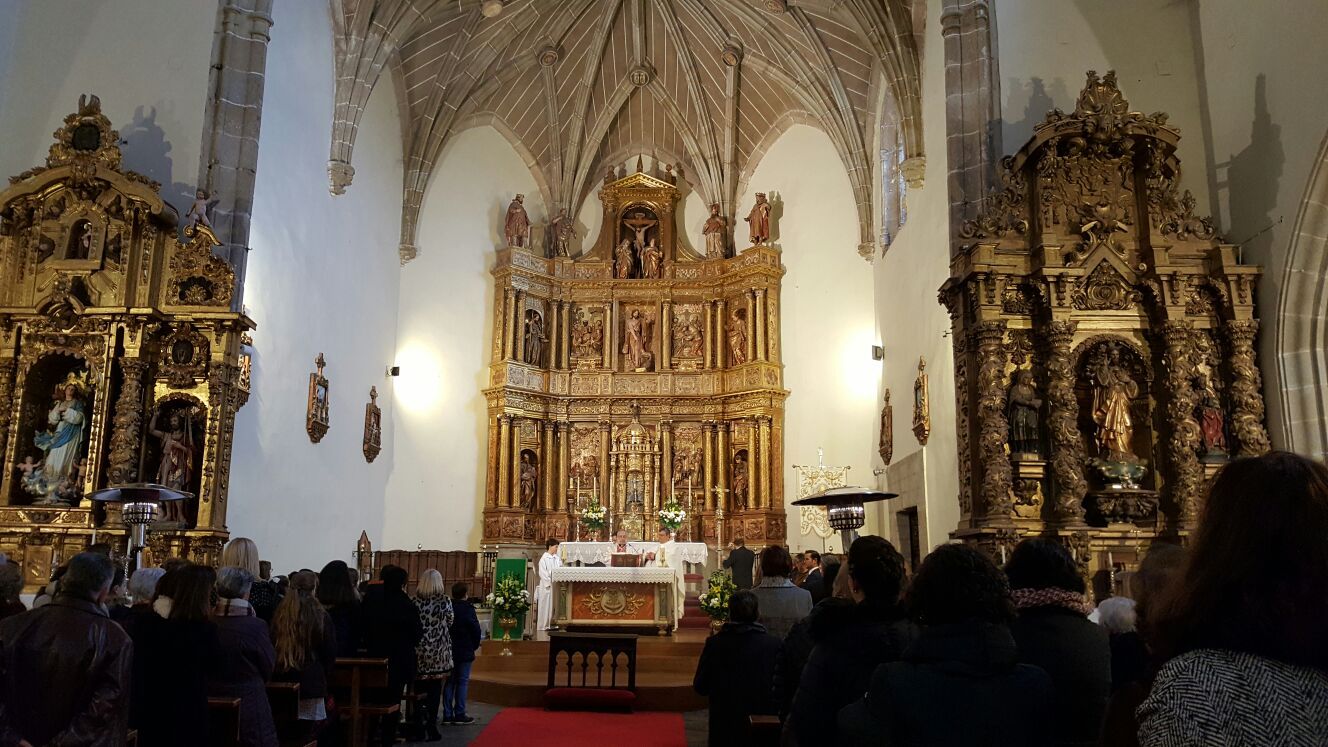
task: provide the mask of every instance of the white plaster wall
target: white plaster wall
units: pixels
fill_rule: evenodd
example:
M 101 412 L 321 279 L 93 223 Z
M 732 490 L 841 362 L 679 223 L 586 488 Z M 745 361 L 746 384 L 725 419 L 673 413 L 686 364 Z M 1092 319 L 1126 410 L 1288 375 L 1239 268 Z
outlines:
M 924 187 L 907 191 L 907 221 L 884 257 L 874 262 L 876 313 L 880 338 L 886 351 L 880 391 L 872 406 L 878 416 L 885 387 L 892 391 L 894 459 L 896 463 L 925 447 L 925 495 L 905 494 L 877 511 L 878 528 L 897 541 L 895 510 L 910 505 L 920 506 L 922 556 L 946 540 L 959 521 L 957 452 L 952 344 L 948 314 L 937 300 L 937 290 L 948 277 L 948 199 L 946 181 L 944 62 L 939 18 L 941 2 L 934 0 L 928 6 L 927 36 L 923 48 L 923 103 L 924 143 L 927 159 Z M 927 446 L 921 447 L 912 431 L 913 390 L 919 358 L 925 358 L 929 382 L 931 431 Z M 901 492 L 887 478 L 880 487 Z M 871 432 L 879 438 L 879 416 Z M 879 455 L 873 455 L 872 466 L 882 466 Z
M 871 347 L 876 341 L 871 268 L 857 255 L 858 234 L 855 201 L 845 169 L 829 138 L 817 128 L 795 124 L 773 143 L 751 175 L 749 193 L 740 198 L 737 213 L 739 248 L 748 246 L 746 224 L 740 218 L 749 214 L 757 191 L 767 193 L 775 206 L 775 244 L 781 248 L 787 273 L 783 281 L 781 317 L 785 387 L 792 392 L 787 401 L 784 426 L 785 504 L 798 497 L 794 465 L 816 465 L 818 447 L 824 448 L 826 465 L 850 466 L 850 484 L 871 485 L 874 445 L 875 400 L 881 363 L 872 360 Z M 819 537 L 798 535 L 797 507 L 789 506 L 789 543 L 792 548 L 822 548 Z
M 51 0 L 5 0 L 0 3 L 0 131 L 5 139 L 0 151 L 0 174 L 9 176 L 44 163 L 52 133 L 61 125 L 64 116 L 76 111 L 79 95 L 92 92 L 100 97 L 104 112 L 121 134 L 124 167 L 163 183 L 164 196 L 183 214 L 196 182 L 217 0 Z
M 1328 132 L 1328 88 L 1318 78 L 1328 67 L 1328 45 L 1324 45 L 1322 30 L 1328 27 L 1328 2 L 1297 0 L 1260 4 L 1258 13 L 1236 0 L 1206 0 L 1198 5 L 1205 89 L 1216 167 L 1212 175 L 1218 221 L 1230 240 L 1241 243 L 1246 260 L 1264 265 L 1258 297 L 1262 326 L 1259 344 L 1264 373 L 1270 430 L 1275 446 L 1303 450 L 1323 448 L 1317 437 L 1308 436 L 1328 415 L 1322 412 L 1282 412 L 1282 391 L 1323 385 L 1321 371 L 1314 372 L 1311 351 L 1293 345 L 1277 360 L 1278 305 L 1284 293 L 1292 292 L 1288 316 L 1317 315 L 1311 299 L 1323 280 L 1314 269 L 1319 259 L 1306 259 L 1287 276 L 1288 252 L 1314 162 Z M 1285 368 L 1285 380 L 1279 380 L 1275 372 L 1279 365 Z M 1298 433 L 1300 422 L 1314 426 Z
M 1204 176 L 1213 162 L 1206 148 L 1205 123 L 1201 115 L 1199 77 L 1195 54 L 1193 8 L 1207 3 L 1160 0 L 1000 0 L 994 1 L 1003 121 L 1001 125 L 1004 151 L 1011 154 L 1022 146 L 1052 107 L 1072 111 L 1089 69 L 1103 74 L 1112 69 L 1117 71 L 1119 86 L 1134 110 L 1147 112 L 1166 111 L 1183 134 L 1179 154 L 1189 176 L 1184 185 L 1193 191 L 1201 207 L 1210 205 L 1210 187 Z M 1245 24 L 1245 17 L 1264 14 L 1263 3 L 1256 14 L 1247 2 L 1239 19 L 1233 19 L 1232 28 Z M 939 26 L 928 25 L 929 42 L 940 46 Z M 928 148 L 930 156 L 938 151 Z
M 449 142 L 436 167 L 420 213 L 419 257 L 402 270 L 396 359 L 402 370 L 394 391 L 395 404 L 393 470 L 387 489 L 386 518 L 380 548 L 479 549 L 487 451 L 486 403 L 481 390 L 487 387 L 492 335 L 493 282 L 490 272 L 497 248 L 504 243 L 500 228 L 506 208 L 514 193 L 525 193 L 527 213 L 536 225 L 548 220 L 533 177 L 518 154 L 496 130 L 485 125 L 462 132 Z
M 385 369 L 394 359 L 399 275 L 397 252 L 402 177 L 400 127 L 390 80 L 384 78 L 371 97 L 358 131 L 355 184 L 341 197 L 330 196 L 325 169 L 333 96 L 331 23 L 326 4 L 312 2 L 277 2 L 269 55 L 245 303 L 257 323 L 252 397 L 237 417 L 228 517 L 232 536 L 250 536 L 278 571 L 320 566 L 332 558 L 349 559 L 361 529 L 377 542 L 384 523 L 384 493 L 394 454 L 394 404 Z M 319 352 L 325 353 L 330 384 L 330 431 L 319 445 L 311 443 L 304 429 L 309 375 Z M 384 419 L 383 454 L 371 465 L 362 456 L 364 409 L 371 384 L 378 387 Z

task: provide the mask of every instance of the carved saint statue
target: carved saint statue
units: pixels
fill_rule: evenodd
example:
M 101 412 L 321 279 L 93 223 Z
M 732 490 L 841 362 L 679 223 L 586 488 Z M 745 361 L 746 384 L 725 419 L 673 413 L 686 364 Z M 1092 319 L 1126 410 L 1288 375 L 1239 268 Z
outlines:
M 1039 413 L 1042 401 L 1037 394 L 1031 369 L 1019 369 L 1014 374 L 1008 397 L 1008 410 L 1009 438 L 1011 451 L 1016 454 L 1040 454 L 1040 438 Z
M 1133 427 L 1130 411 L 1130 401 L 1138 395 L 1138 384 L 1132 379 L 1122 363 L 1119 349 L 1113 348 L 1108 356 L 1105 351 L 1099 354 L 1094 366 L 1093 419 L 1097 426 L 1096 441 L 1101 453 L 1111 459 L 1122 460 L 1133 459 L 1130 449 Z
M 530 221 L 524 207 L 524 195 L 518 193 L 507 208 L 504 226 L 504 233 L 508 246 L 519 247 L 525 247 L 529 238 L 530 228 Z
M 542 365 L 542 356 L 544 344 L 547 340 L 544 330 L 542 318 L 540 314 L 533 312 L 528 315 L 524 337 L 524 362 L 535 365 Z
M 740 309 L 734 309 L 727 324 L 727 333 L 729 348 L 729 365 L 739 365 L 747 362 L 747 337 L 746 321 Z
M 720 215 L 720 206 L 717 202 L 710 206 L 711 213 L 703 228 L 707 259 L 720 259 L 726 256 L 725 234 L 728 222 Z
M 615 251 L 614 277 L 620 279 L 627 279 L 631 277 L 631 273 L 634 262 L 633 253 L 630 239 L 624 239 L 619 245 Z
M 1226 454 L 1228 448 L 1225 436 L 1225 419 L 1220 400 L 1210 376 L 1206 373 L 1201 372 L 1196 383 L 1196 391 L 1199 400 L 1198 413 L 1203 454 L 1216 456 Z
M 702 354 L 703 341 L 696 313 L 681 313 L 674 316 L 673 327 L 673 352 L 675 357 L 682 358 L 699 358 Z
M 37 433 L 33 443 L 45 454 L 38 470 L 40 480 L 25 480 L 24 487 L 26 491 L 40 496 L 39 503 L 60 503 L 61 499 L 55 492 L 63 484 L 74 479 L 77 473 L 87 425 L 86 405 L 82 397 L 82 386 L 76 379 L 73 373 L 56 389 L 55 400 L 46 418 L 51 430 Z
M 749 494 L 749 482 L 747 458 L 745 452 L 739 452 L 733 463 L 733 487 L 732 492 L 735 506 L 742 508 L 747 506 Z
M 209 220 L 207 213 L 210 206 L 208 201 L 209 195 L 205 190 L 199 189 L 196 193 L 195 199 L 186 214 L 187 227 L 193 230 L 199 223 L 211 230 L 213 227 Z
M 652 328 L 652 320 L 647 316 L 643 315 L 639 309 L 634 309 L 625 323 L 626 328 L 622 351 L 626 358 L 629 368 L 638 372 L 648 370 L 652 362 L 652 355 L 649 350 Z
M 889 466 L 893 456 L 893 410 L 890 400 L 891 394 L 887 388 L 884 395 L 884 404 L 881 412 L 880 431 L 878 446 L 878 452 L 884 464 Z
M 562 209 L 557 217 L 550 223 L 547 241 L 549 245 L 549 255 L 553 257 L 568 257 L 570 241 L 575 235 L 574 221 L 567 214 L 566 209 Z
M 72 259 L 86 259 L 90 258 L 94 236 L 94 229 L 91 223 L 87 221 L 81 221 L 77 229 L 78 234 L 75 238 L 75 246 L 69 256 Z
M 154 415 L 149 427 L 149 434 L 158 439 L 161 445 L 161 459 L 157 477 L 158 484 L 180 492 L 188 492 L 193 469 L 194 452 L 190 414 L 192 407 L 181 412 L 175 412 L 170 415 L 168 430 L 163 431 L 158 428 L 159 409 Z M 186 522 L 183 501 L 165 501 L 163 505 L 162 522 Z
M 528 509 L 532 507 L 535 496 L 538 477 L 538 469 L 532 462 L 528 454 L 523 453 L 521 457 L 520 482 L 520 496 L 521 506 Z
M 768 203 L 766 193 L 755 193 L 756 201 L 748 217 L 743 219 L 749 223 L 750 240 L 753 245 L 758 245 L 770 240 L 770 219 L 771 205 Z
M 663 276 L 663 253 L 658 246 L 655 239 L 651 238 L 645 248 L 641 250 L 642 277 L 649 279 L 657 279 Z

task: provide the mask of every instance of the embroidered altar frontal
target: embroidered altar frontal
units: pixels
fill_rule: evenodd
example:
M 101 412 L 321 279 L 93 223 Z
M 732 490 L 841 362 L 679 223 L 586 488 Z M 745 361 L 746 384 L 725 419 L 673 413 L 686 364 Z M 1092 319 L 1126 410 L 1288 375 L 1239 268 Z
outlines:
M 555 624 L 564 629 L 655 629 L 661 636 L 675 626 L 677 612 L 674 608 L 674 586 L 676 582 L 673 570 L 668 568 L 573 568 L 554 569 L 552 579 L 555 589 Z

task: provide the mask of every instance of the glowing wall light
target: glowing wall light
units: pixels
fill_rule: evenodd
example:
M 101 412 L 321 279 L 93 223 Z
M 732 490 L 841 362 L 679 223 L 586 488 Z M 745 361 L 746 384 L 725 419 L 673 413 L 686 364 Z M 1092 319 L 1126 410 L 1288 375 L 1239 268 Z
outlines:
M 436 349 L 421 342 L 409 342 L 397 352 L 394 365 L 399 367 L 399 375 L 393 379 L 396 411 L 410 417 L 428 416 L 436 413 L 440 408 L 444 393 L 444 361 Z

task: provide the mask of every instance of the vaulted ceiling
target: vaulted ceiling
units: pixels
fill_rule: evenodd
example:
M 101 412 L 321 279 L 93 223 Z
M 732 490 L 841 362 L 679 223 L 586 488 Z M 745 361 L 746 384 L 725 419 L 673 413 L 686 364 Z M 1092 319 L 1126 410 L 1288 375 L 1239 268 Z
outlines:
M 418 214 L 432 170 L 449 138 L 468 127 L 488 123 L 503 133 L 528 162 L 551 212 L 565 206 L 575 211 L 609 168 L 643 153 L 683 166 L 684 180 L 708 202 L 718 202 L 729 217 L 761 153 L 792 123 L 806 123 L 826 131 L 842 158 L 857 199 L 862 254 L 871 256 L 874 235 L 873 176 L 879 166 L 875 133 L 888 96 L 898 115 L 907 157 L 921 157 L 919 66 L 912 0 L 505 0 L 331 0 L 337 37 L 337 90 L 329 168 L 333 193 L 341 194 L 352 181 L 355 132 L 369 95 L 386 71 L 396 78 L 404 124 L 406 162 L 401 237 L 402 261 L 414 257 Z M 495 17 L 485 16 L 483 6 L 505 5 Z

